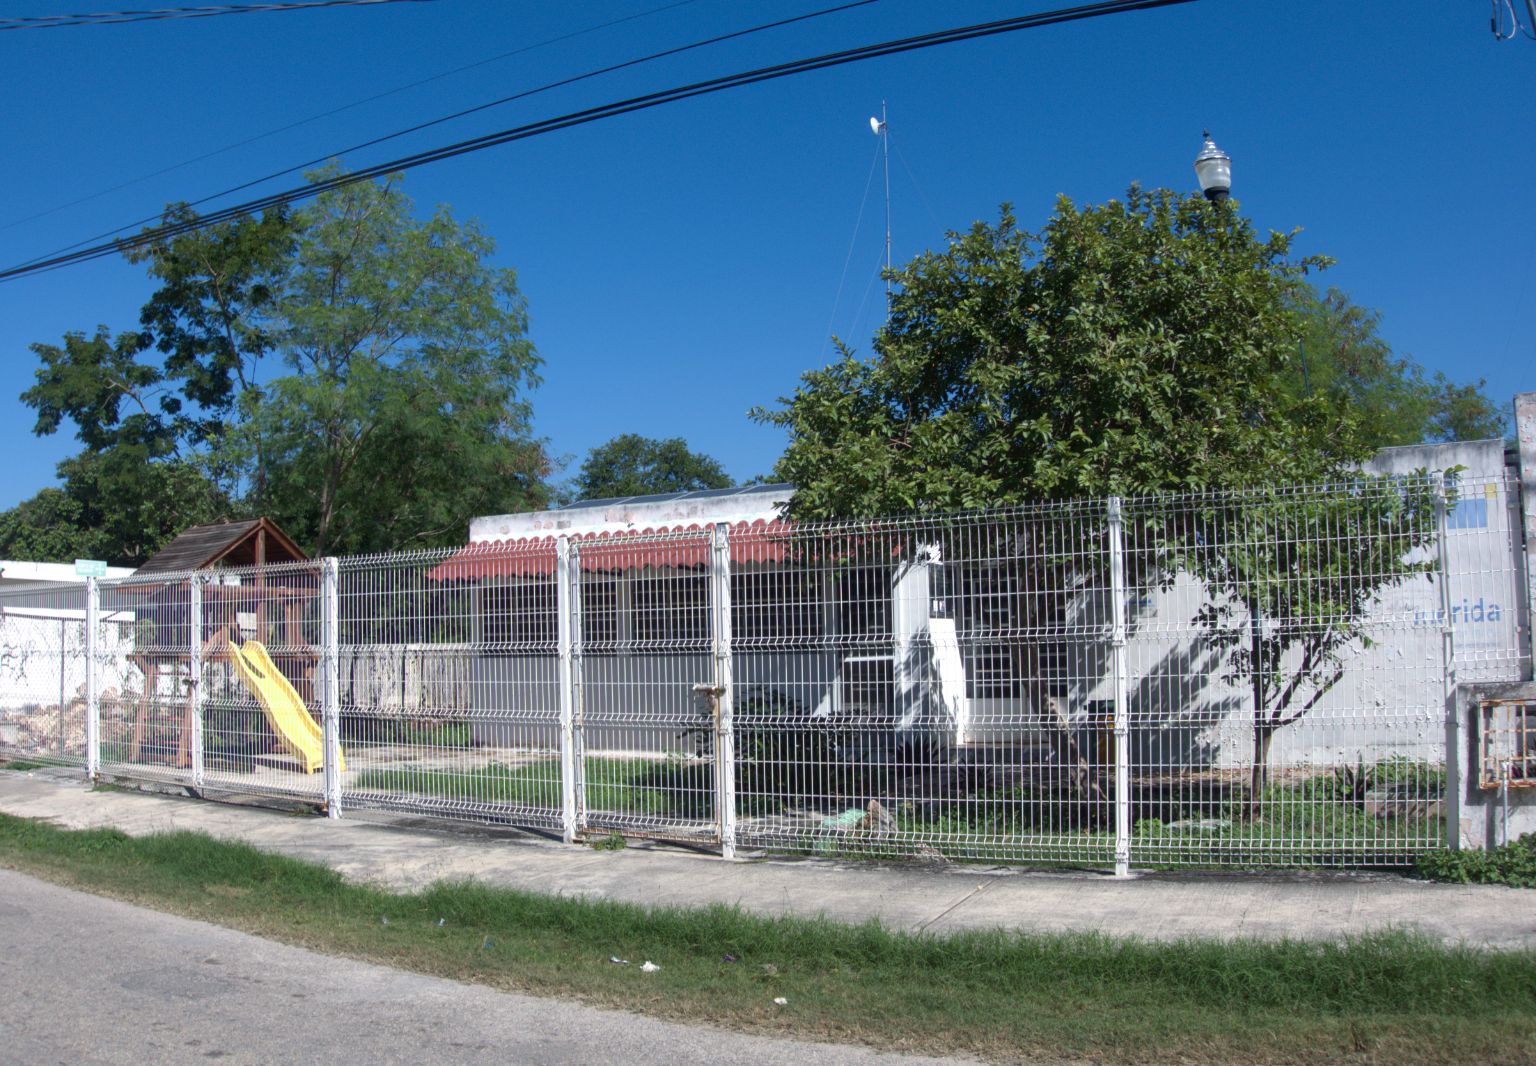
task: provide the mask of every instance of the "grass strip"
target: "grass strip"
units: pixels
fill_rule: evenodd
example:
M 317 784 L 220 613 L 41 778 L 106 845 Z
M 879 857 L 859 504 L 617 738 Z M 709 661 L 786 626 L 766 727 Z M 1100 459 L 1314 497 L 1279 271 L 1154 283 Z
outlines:
M 871 922 L 855 928 L 817 919 L 760 917 L 729 908 L 671 909 L 556 898 L 468 883 L 441 884 L 415 894 L 396 894 L 347 882 L 329 869 L 188 832 L 136 838 L 111 830 L 72 831 L 0 815 L 0 864 L 76 887 L 314 949 L 460 980 L 741 1029 L 931 1052 L 966 1052 L 997 1060 L 1231 1063 L 1431 1063 L 1536 1061 L 1536 953 L 1453 950 L 1407 934 L 1370 935 L 1342 943 L 1160 943 L 1095 936 L 970 932 L 944 937 L 896 933 Z M 659 973 L 639 972 L 646 959 L 661 965 Z

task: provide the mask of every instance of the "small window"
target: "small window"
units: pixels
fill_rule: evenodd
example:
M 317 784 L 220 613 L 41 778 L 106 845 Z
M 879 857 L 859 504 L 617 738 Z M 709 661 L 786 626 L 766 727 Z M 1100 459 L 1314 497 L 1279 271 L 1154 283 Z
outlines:
M 518 650 L 546 650 L 557 641 L 557 590 L 554 581 L 493 585 L 485 589 L 484 640 L 492 652 L 505 653 Z
M 1482 718 L 1481 739 L 1481 774 L 1480 787 L 1484 789 L 1536 787 L 1536 702 L 1512 700 L 1483 700 L 1480 706 Z
M 966 684 L 967 696 L 972 699 L 1014 699 L 1021 693 L 1012 656 L 1006 648 L 979 648 L 967 657 Z
M 583 574 L 580 583 L 581 611 L 581 640 L 584 651 L 612 651 L 621 638 L 618 599 L 619 578 L 609 574 Z
M 634 620 L 634 638 L 638 643 L 647 645 L 686 646 L 708 643 L 709 635 L 709 608 L 705 575 L 683 572 L 634 577 L 633 586 Z
M 859 719 L 881 721 L 893 716 L 894 664 L 889 656 L 864 658 L 848 658 L 843 661 L 840 679 L 840 695 L 843 714 Z
M 1017 629 L 1020 606 L 1016 576 L 1009 567 L 991 563 L 964 563 L 955 568 L 959 586 L 957 595 L 953 597 L 951 608 L 956 612 L 959 624 L 971 637 Z
M 815 575 L 800 569 L 758 571 L 738 571 L 731 574 L 732 641 L 742 643 L 817 637 L 821 633 L 820 601 L 816 594 Z
M 837 571 L 834 576 L 834 588 L 837 601 L 840 631 L 842 635 L 869 639 L 888 637 L 891 632 L 891 576 L 888 568 L 860 566 Z

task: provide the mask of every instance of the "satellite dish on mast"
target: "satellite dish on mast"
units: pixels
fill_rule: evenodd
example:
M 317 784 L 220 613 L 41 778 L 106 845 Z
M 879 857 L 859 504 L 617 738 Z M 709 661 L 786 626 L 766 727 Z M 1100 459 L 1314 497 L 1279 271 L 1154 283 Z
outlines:
M 872 117 L 868 120 L 873 134 L 879 136 L 882 132 L 885 124 L 877 117 Z

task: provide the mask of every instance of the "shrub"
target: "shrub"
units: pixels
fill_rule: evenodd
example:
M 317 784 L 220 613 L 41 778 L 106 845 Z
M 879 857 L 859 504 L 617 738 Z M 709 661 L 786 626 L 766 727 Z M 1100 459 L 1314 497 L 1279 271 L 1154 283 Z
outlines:
M 1467 884 L 1501 884 L 1515 887 L 1536 888 L 1536 833 L 1526 833 L 1516 840 L 1489 850 L 1457 850 L 1441 849 L 1426 853 L 1418 859 L 1415 869 L 1418 875 L 1427 879 Z

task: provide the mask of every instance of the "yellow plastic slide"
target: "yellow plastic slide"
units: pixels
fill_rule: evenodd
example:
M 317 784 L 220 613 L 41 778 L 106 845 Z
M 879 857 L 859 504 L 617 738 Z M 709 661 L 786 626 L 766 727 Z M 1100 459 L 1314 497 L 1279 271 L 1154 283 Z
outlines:
M 323 743 L 321 730 L 288 680 L 276 667 L 263 644 L 250 639 L 241 646 L 230 645 L 232 656 L 238 676 L 257 698 L 269 723 L 282 744 L 301 764 L 305 773 L 313 773 L 323 767 Z M 339 769 L 345 770 L 344 757 L 339 762 Z

